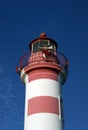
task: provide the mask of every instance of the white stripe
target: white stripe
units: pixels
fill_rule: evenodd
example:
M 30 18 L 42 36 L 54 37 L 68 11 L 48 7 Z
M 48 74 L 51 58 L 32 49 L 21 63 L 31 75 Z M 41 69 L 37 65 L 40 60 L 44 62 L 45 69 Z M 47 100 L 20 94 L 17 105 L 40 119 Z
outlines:
M 59 95 L 61 95 L 60 89 L 60 85 L 58 81 L 56 81 L 49 79 L 37 79 L 39 80 L 35 80 L 33 81 L 28 83 L 27 81 L 26 85 L 26 89 L 28 90 L 26 90 L 28 95 L 27 96 L 28 99 L 38 96 L 50 96 L 58 98 Z
M 25 123 L 24 130 L 63 130 L 63 123 L 60 119 L 59 121 L 59 116 L 55 114 L 47 113 L 43 113 L 39 114 L 34 114 L 30 116 L 29 116 L 25 119 Z

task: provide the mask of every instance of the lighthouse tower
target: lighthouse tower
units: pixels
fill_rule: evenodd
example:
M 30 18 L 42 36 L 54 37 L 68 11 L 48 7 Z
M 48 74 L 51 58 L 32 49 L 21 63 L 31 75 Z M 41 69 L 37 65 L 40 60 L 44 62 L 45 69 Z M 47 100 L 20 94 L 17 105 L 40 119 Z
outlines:
M 22 56 L 20 60 L 20 65 L 18 69 L 17 67 L 17 71 L 20 75 L 22 81 L 25 85 L 26 89 L 25 98 L 25 109 L 24 126 L 24 130 L 64 130 L 64 126 L 63 107 L 63 102 L 61 90 L 62 85 L 65 83 L 67 77 L 68 71 L 68 62 L 66 58 L 62 53 L 58 52 L 57 51 L 57 44 L 53 39 L 49 38 L 47 38 L 45 33 L 41 33 L 40 37 L 36 39 L 34 39 L 31 43 L 30 41 L 29 47 L 31 54 L 28 52 Z

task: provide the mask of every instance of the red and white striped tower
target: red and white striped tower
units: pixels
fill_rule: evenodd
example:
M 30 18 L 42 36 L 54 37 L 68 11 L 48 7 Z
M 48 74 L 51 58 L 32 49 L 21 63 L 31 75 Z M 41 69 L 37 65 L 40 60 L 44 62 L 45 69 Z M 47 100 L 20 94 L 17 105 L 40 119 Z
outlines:
M 63 110 L 62 106 L 63 106 L 61 90 L 61 86 L 64 84 L 67 77 L 68 71 L 68 62 L 65 56 L 61 53 L 57 53 L 57 44 L 53 39 L 49 38 L 46 37 L 45 33 L 42 33 L 39 38 L 36 39 L 31 42 L 29 46 L 30 48 L 31 54 L 28 52 L 20 58 L 20 66 L 17 70 L 19 71 L 22 82 L 24 83 L 26 87 L 25 102 L 25 111 L 24 126 L 24 130 L 64 130 L 64 123 Z

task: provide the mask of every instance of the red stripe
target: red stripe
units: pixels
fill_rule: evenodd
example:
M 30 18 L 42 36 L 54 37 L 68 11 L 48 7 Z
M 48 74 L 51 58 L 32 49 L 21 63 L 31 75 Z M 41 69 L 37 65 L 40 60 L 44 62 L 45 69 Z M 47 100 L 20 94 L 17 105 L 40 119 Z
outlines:
M 43 78 L 50 79 L 58 81 L 58 73 L 57 72 L 52 70 L 53 69 L 38 69 L 40 70 L 36 69 L 38 70 L 31 70 L 33 71 L 29 72 L 28 77 L 29 82 L 31 82 L 31 81 Z
M 29 77 L 28 79 L 29 81 L 30 82 L 37 79 L 40 79 L 41 76 L 41 78 L 45 78 L 52 79 L 58 81 L 58 74 L 61 72 L 62 68 L 59 64 L 59 67 L 58 64 L 50 62 L 38 62 L 40 63 L 37 62 L 32 63 L 34 64 L 28 65 L 24 68 L 25 73 L 27 73 Z M 44 73 L 41 73 L 42 72 Z
M 59 108 L 58 99 L 53 97 L 47 96 L 39 96 L 28 100 L 28 115 L 34 114 L 37 113 L 41 113 L 45 112 L 46 113 L 50 113 L 59 114 Z

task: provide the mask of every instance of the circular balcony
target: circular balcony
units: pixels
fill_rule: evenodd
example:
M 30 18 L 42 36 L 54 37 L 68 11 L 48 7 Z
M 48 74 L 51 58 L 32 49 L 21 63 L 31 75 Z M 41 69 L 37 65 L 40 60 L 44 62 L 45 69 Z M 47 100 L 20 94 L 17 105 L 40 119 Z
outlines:
M 68 61 L 65 56 L 61 53 L 60 52 L 56 53 L 56 52 L 49 50 L 45 51 L 41 51 L 41 50 L 36 52 L 32 52 L 34 53 L 32 54 L 31 55 L 29 51 L 24 54 L 20 59 L 20 63 L 19 67 L 16 68 L 17 73 L 21 71 L 22 69 L 28 65 L 31 66 L 35 64 L 47 63 L 45 62 L 47 62 L 56 64 L 67 70 L 68 70 Z

